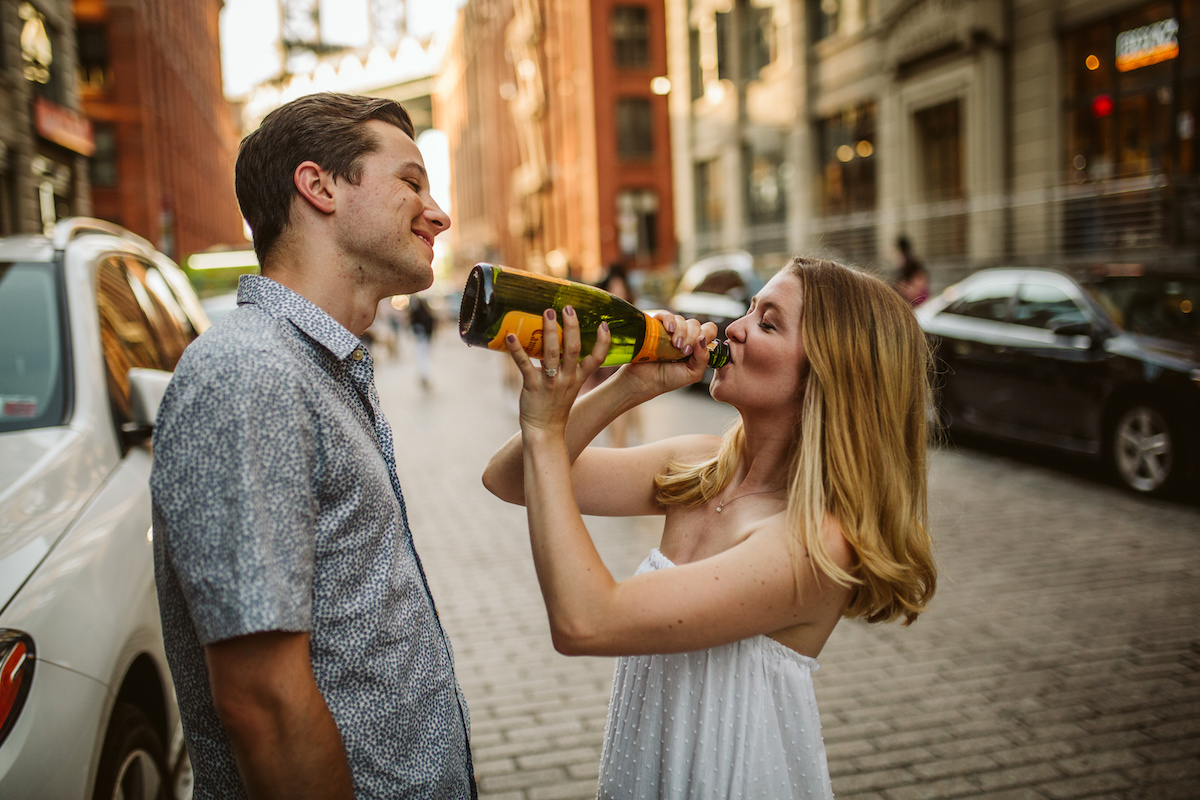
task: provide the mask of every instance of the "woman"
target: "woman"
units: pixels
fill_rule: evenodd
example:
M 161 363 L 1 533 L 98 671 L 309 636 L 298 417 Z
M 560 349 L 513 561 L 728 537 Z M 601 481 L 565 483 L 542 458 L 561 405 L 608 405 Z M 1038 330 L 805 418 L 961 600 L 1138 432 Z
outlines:
M 485 486 L 506 501 L 526 504 L 534 558 L 556 648 L 565 654 L 618 655 L 600 775 L 600 798 L 831 797 L 811 676 L 822 648 L 841 617 L 912 622 L 927 607 L 937 580 L 926 523 L 925 428 L 927 347 L 910 310 L 885 282 L 831 262 L 795 258 L 755 297 L 747 315 L 727 328 L 732 363 L 716 372 L 710 393 L 740 411 L 740 418 L 723 437 L 695 434 L 617 451 L 586 446 L 613 417 L 653 397 L 699 380 L 705 367 L 705 347 L 716 328 L 663 313 L 660 318 L 690 358 L 676 363 L 630 365 L 572 405 L 581 384 L 602 360 L 609 344 L 606 330 L 581 361 L 577 320 L 565 309 L 561 345 L 552 309 L 545 313 L 544 361 L 536 367 L 513 340 L 508 347 L 523 376 L 519 433 L 495 454 L 484 475 Z M 585 529 L 580 515 L 664 515 L 663 539 L 635 575 L 618 583 L 605 568 Z

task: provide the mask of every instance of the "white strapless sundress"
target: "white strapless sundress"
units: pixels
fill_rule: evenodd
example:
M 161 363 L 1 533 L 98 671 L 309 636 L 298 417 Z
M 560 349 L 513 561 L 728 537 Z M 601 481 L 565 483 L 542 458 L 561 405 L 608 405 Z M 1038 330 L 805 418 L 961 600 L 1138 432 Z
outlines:
M 767 636 L 754 637 L 706 650 L 678 654 L 624 657 L 617 660 L 602 755 L 598 791 L 598 800 L 729 800 L 759 798 L 766 800 L 828 800 L 833 797 L 811 673 L 820 667 L 815 659 L 799 654 Z M 641 573 L 675 566 L 655 548 L 636 572 Z

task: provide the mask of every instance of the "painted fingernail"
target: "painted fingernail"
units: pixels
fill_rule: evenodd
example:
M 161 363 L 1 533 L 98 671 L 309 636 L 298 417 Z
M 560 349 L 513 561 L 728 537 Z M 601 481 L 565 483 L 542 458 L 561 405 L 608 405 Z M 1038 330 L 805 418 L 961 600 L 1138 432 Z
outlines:
M 508 333 L 505 340 L 509 343 L 515 343 L 517 340 L 516 334 Z
M 545 315 L 547 319 L 552 321 L 556 319 L 556 314 L 555 309 L 551 308 L 547 309 Z
M 683 350 L 684 355 L 689 355 L 692 353 L 693 349 L 691 345 L 687 345 Z
M 600 325 L 600 329 L 604 331 L 606 333 L 608 333 L 609 327 L 607 322 L 602 322 Z
M 572 306 L 567 306 L 563 308 L 564 315 L 569 316 L 574 316 L 575 312 Z

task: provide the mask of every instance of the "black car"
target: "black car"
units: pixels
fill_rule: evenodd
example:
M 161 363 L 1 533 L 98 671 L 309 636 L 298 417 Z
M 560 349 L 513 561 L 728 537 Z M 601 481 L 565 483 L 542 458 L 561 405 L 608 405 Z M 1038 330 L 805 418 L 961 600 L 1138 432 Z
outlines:
M 938 417 L 946 428 L 1042 445 L 1103 458 L 1123 485 L 1139 493 L 1162 494 L 1194 484 L 1200 435 L 1200 275 L 1153 274 L 1129 268 L 1100 275 L 1073 276 L 1055 269 L 985 269 L 954 285 L 916 310 L 917 316 L 937 352 Z
M 695 263 L 685 271 L 668 304 L 669 309 L 674 313 L 703 322 L 714 322 L 718 327 L 717 338 L 724 339 L 727 325 L 747 314 L 751 299 L 764 287 L 764 282 L 755 271 L 753 257 L 745 251 L 733 251 L 709 256 Z M 707 369 L 703 383 L 708 383 L 713 371 Z

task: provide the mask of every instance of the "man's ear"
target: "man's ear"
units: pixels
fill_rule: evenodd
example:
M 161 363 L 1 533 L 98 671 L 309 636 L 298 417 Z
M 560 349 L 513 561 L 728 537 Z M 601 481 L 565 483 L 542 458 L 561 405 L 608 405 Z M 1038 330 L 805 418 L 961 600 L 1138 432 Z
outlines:
M 304 161 L 295 168 L 293 179 L 300 196 L 317 210 L 327 214 L 335 211 L 336 203 L 333 192 L 333 177 L 313 161 Z

